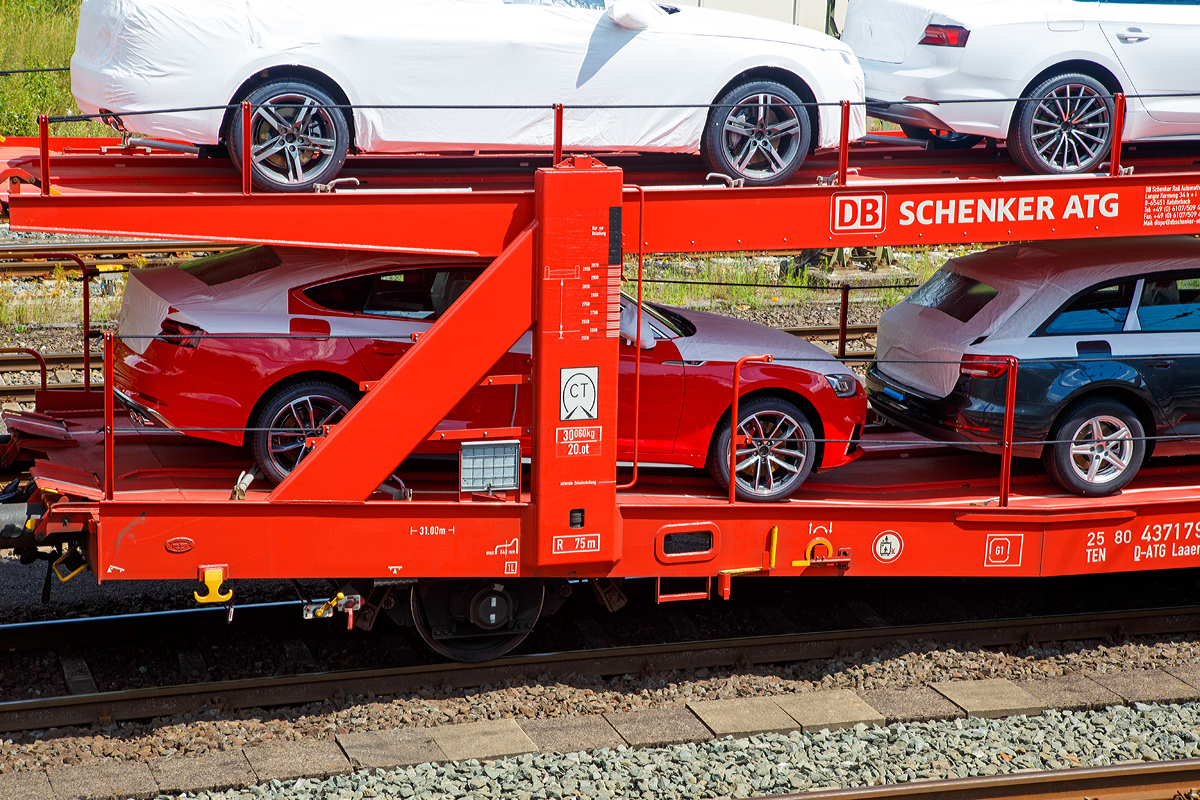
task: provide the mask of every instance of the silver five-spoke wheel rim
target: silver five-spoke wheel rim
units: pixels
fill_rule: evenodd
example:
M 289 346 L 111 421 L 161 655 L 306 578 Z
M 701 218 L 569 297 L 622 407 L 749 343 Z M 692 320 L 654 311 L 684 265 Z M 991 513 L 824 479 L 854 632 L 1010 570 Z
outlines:
M 287 92 L 272 96 L 261 106 L 255 107 L 251 123 L 251 158 L 254 165 L 273 180 L 283 184 L 301 184 L 321 171 L 334 156 L 336 129 L 331 114 L 333 110 L 320 106 L 314 99 L 303 94 Z
M 1056 170 L 1068 172 L 1088 167 L 1109 149 L 1111 134 L 1110 110 L 1106 99 L 1090 87 L 1082 84 L 1067 84 L 1055 89 L 1039 101 L 1032 117 L 1031 141 L 1037 156 L 1041 161 Z
M 1133 436 L 1129 427 L 1117 417 L 1102 415 L 1087 420 L 1078 427 L 1071 438 L 1070 451 L 1072 468 L 1080 479 L 1092 484 L 1105 484 L 1117 479 L 1129 468 L 1134 448 Z
M 772 93 L 755 93 L 740 100 L 730 109 L 723 126 L 722 143 L 726 159 L 739 176 L 756 179 L 766 179 L 785 171 L 797 155 L 801 132 L 800 113 L 804 113 L 803 109 L 790 105 L 786 99 Z
M 737 447 L 735 472 L 738 487 L 746 492 L 762 495 L 772 494 L 785 488 L 796 480 L 803 471 L 808 457 L 810 444 L 802 426 L 791 415 L 777 411 L 764 410 L 746 417 L 739 425 L 739 440 L 748 436 L 749 445 Z
M 349 410 L 340 400 L 322 395 L 307 395 L 294 400 L 278 412 L 269 424 L 269 457 L 276 468 L 283 474 L 289 473 L 312 448 L 306 446 L 306 438 L 318 434 L 323 426 L 336 424 Z

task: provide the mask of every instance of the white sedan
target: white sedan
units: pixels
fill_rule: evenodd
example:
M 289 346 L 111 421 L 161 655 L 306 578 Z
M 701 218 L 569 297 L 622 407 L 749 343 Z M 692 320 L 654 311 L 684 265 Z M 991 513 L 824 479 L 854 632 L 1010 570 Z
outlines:
M 1141 96 L 1127 98 L 1124 141 L 1200 138 L 1200 65 L 1196 56 L 1200 33 L 1200 3 L 1195 0 L 1120 2 L 1083 2 L 1076 0 L 1017 0 L 965 2 L 961 0 L 850 0 L 842 40 L 852 46 L 866 74 L 869 115 L 901 124 L 909 136 L 932 140 L 935 147 L 973 146 L 982 136 L 1007 140 L 1009 154 L 1028 171 L 1050 174 L 1095 171 L 1111 149 L 1115 92 Z M 1018 104 L 1008 99 L 1032 98 Z
M 113 123 L 140 135 L 207 145 L 225 143 L 236 165 L 242 162 L 241 114 L 222 107 L 248 100 L 257 108 L 251 123 L 251 157 L 255 186 L 274 191 L 304 191 L 337 175 L 350 148 L 373 153 L 546 150 L 553 145 L 553 103 L 565 103 L 564 144 L 569 150 L 702 153 L 711 169 L 759 186 L 780 183 L 792 175 L 813 147 L 837 146 L 841 116 L 837 101 L 863 101 L 863 73 L 848 47 L 829 36 L 788 24 L 707 9 L 659 5 L 643 0 L 519 0 L 138 0 L 84 0 L 71 68 L 73 93 L 84 113 L 105 113 Z M 865 113 L 856 105 L 848 135 L 856 139 L 865 133 Z M 138 112 L 211 106 L 223 108 L 148 114 Z M 487 109 L 483 106 L 534 106 L 538 108 Z

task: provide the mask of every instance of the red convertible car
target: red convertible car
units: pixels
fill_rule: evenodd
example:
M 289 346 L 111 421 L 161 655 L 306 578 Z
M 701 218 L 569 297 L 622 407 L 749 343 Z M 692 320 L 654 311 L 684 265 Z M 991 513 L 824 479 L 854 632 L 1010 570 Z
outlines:
M 411 333 L 426 331 L 486 267 L 486 263 L 455 258 L 255 246 L 173 266 L 131 271 L 124 295 L 114 365 L 116 391 L 135 419 L 181 429 L 204 428 L 187 434 L 250 448 L 265 476 L 278 483 L 306 453 L 305 434 L 337 421 L 358 401 L 360 382 L 380 379 L 411 344 Z M 812 471 L 846 464 L 861 454 L 856 442 L 866 413 L 865 391 L 848 369 L 812 344 L 767 327 L 715 314 L 644 304 L 639 463 L 708 468 L 717 481 L 728 487 L 732 364 L 743 355 L 771 353 L 780 361 L 743 367 L 739 429 L 750 441 L 738 450 L 737 493 L 744 500 L 771 501 L 788 497 Z M 529 426 L 533 414 L 528 384 L 473 389 L 437 428 Z M 635 302 L 623 297 L 617 458 L 632 460 Z M 526 333 L 493 369 L 497 375 L 532 371 L 532 337 Z M 457 445 L 428 443 L 417 454 L 454 453 Z

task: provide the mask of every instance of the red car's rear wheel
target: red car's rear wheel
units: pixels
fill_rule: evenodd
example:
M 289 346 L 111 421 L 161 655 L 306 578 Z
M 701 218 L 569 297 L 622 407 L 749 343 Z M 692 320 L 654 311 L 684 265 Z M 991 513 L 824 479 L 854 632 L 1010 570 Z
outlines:
M 306 437 L 316 435 L 323 426 L 335 424 L 343 418 L 356 401 L 350 393 L 335 384 L 323 381 L 310 381 L 278 389 L 264 404 L 261 410 L 251 424 L 252 447 L 256 461 L 269 480 L 279 483 L 311 449 L 305 445 Z

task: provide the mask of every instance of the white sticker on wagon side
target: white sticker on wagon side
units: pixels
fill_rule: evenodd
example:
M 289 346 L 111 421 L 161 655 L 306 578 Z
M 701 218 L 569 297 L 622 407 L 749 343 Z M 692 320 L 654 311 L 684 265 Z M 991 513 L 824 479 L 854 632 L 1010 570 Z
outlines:
M 1023 542 L 1023 534 L 988 534 L 986 542 L 984 567 L 1021 567 Z

